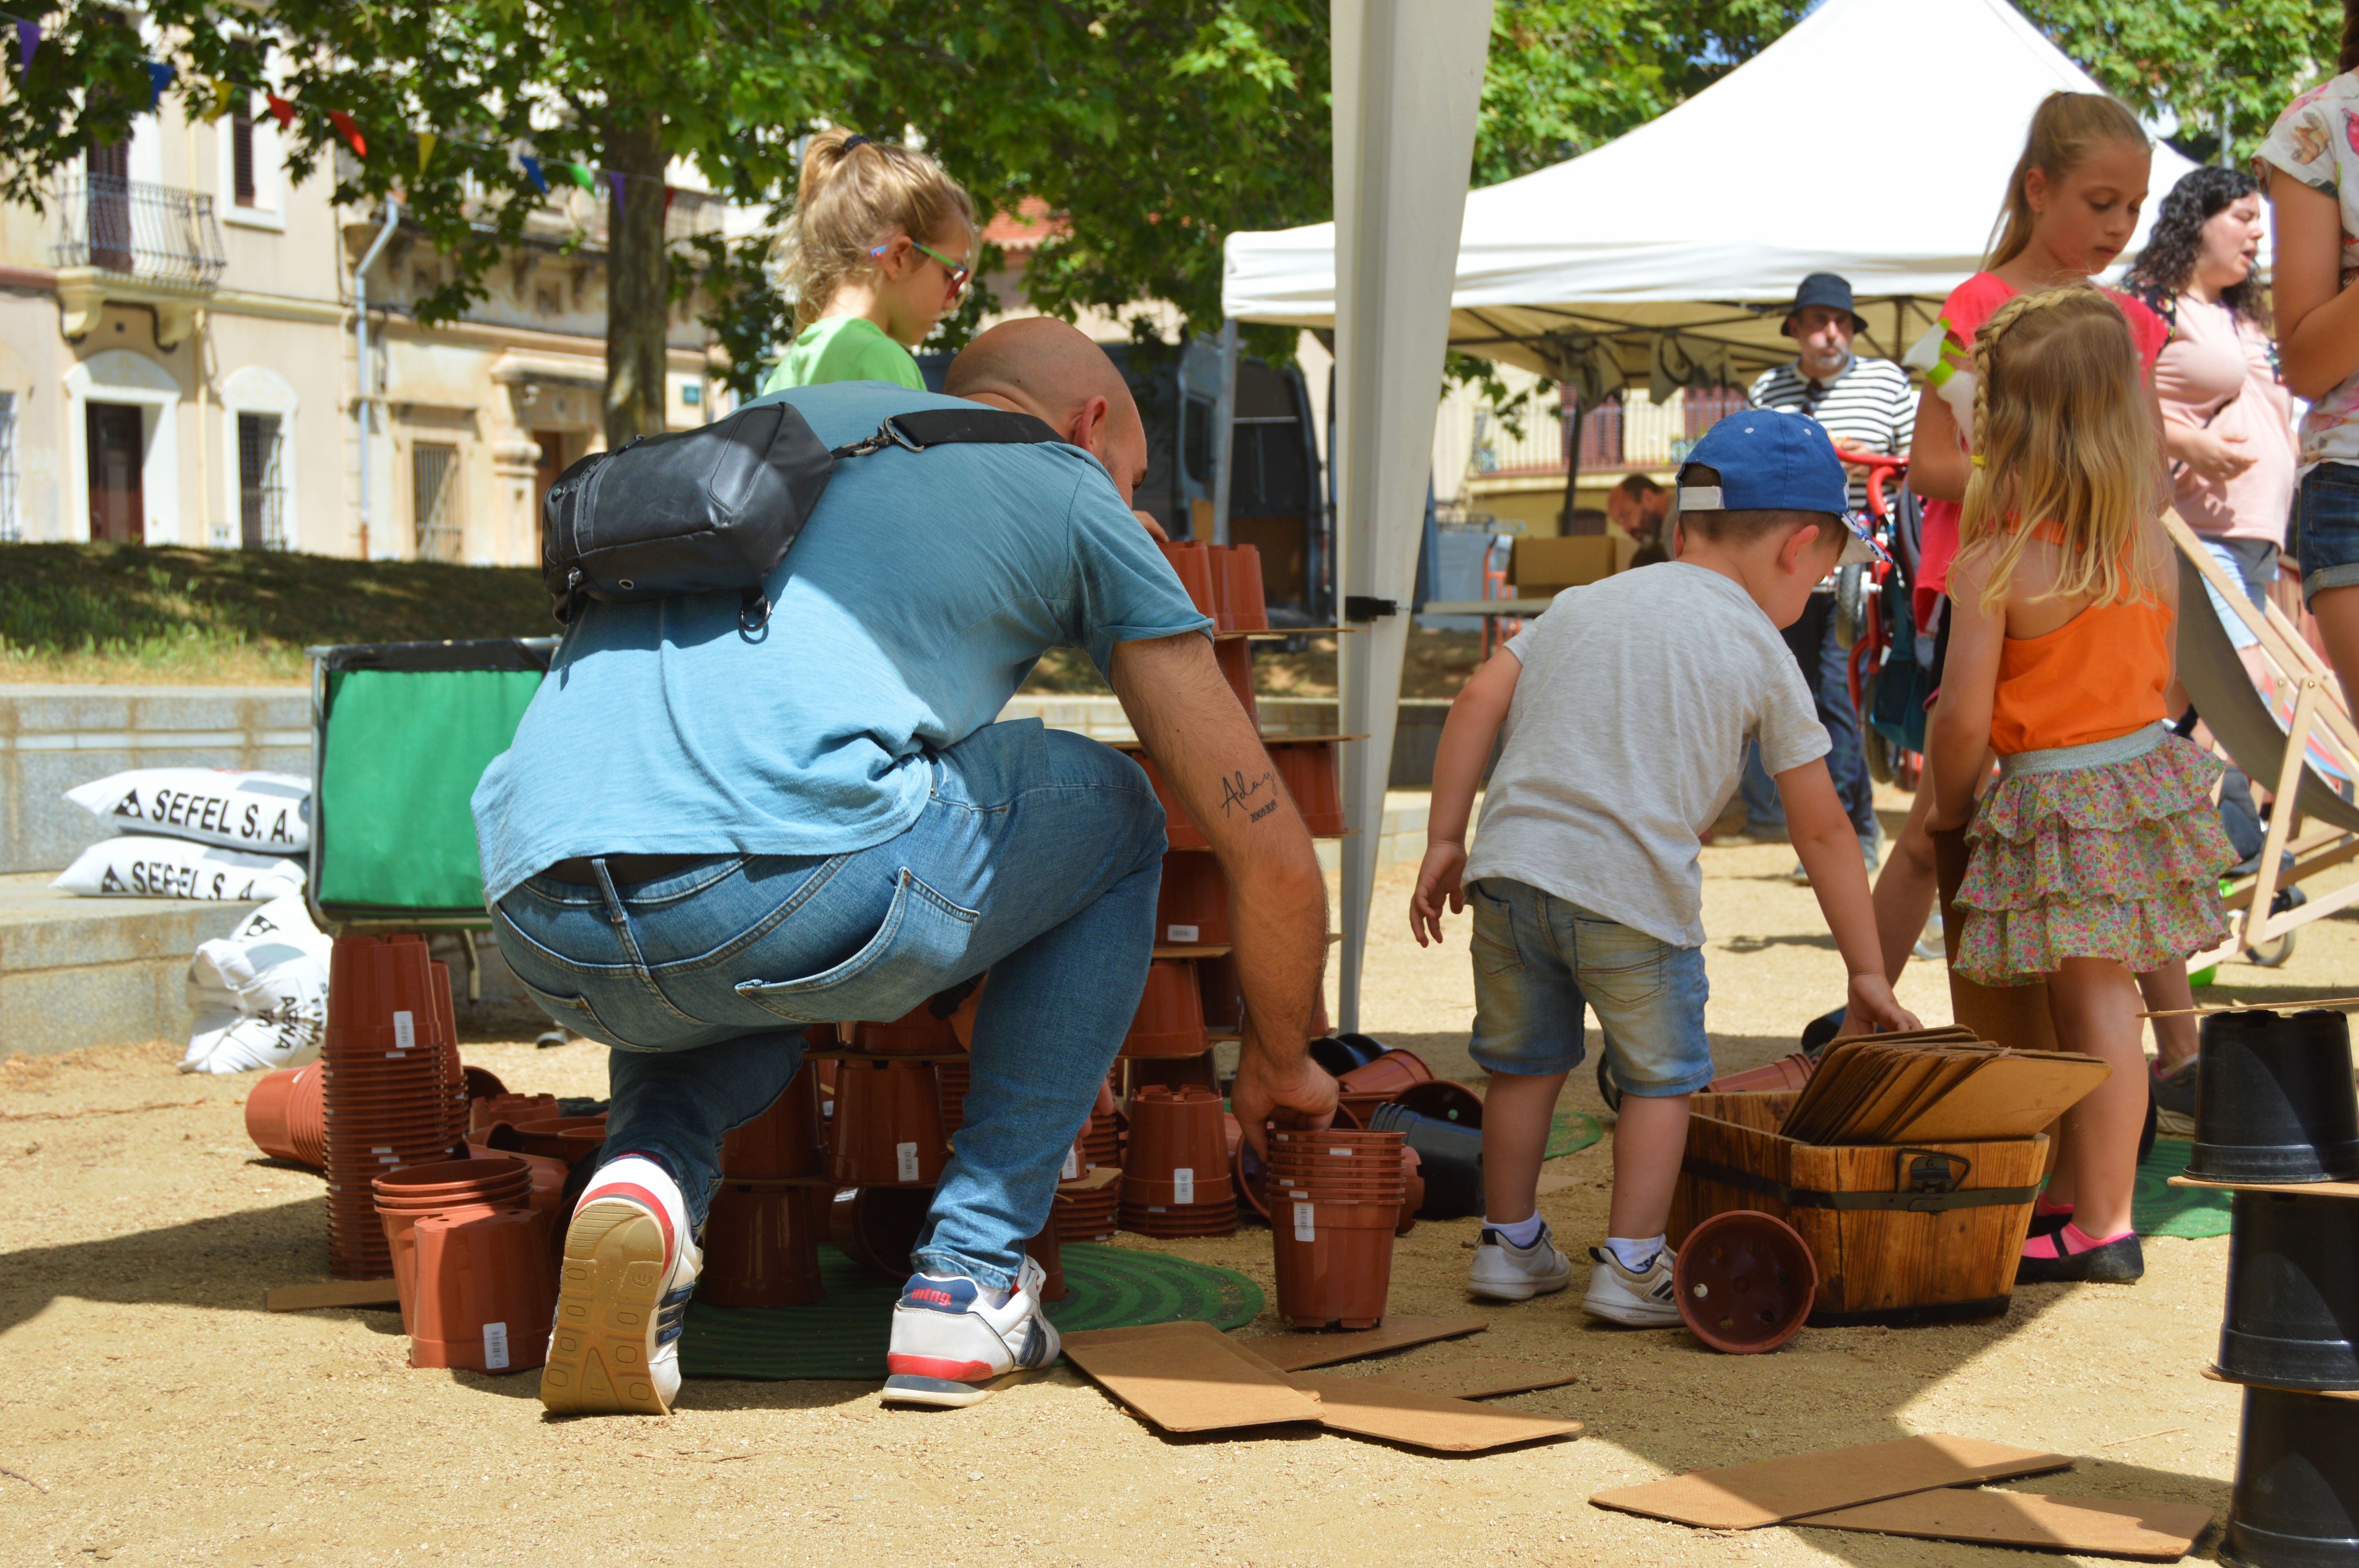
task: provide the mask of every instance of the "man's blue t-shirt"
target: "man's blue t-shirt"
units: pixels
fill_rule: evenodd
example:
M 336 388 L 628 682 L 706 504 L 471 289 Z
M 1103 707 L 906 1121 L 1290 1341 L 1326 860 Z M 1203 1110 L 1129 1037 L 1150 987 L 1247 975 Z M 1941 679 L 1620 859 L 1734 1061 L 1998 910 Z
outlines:
M 473 798 L 487 893 L 493 901 L 560 860 L 596 854 L 837 854 L 895 838 L 919 816 L 931 786 L 925 753 L 950 747 L 994 719 L 1047 647 L 1079 646 L 1108 672 L 1114 643 L 1211 628 L 1096 460 L 1071 445 L 968 445 L 839 459 L 821 501 L 766 589 L 776 609 L 763 633 L 743 633 L 734 589 L 636 605 L 590 604 L 568 633 L 509 749 L 488 767 Z M 830 448 L 869 436 L 888 415 L 963 403 L 881 383 L 842 383 L 790 389 L 755 401 L 793 403 Z

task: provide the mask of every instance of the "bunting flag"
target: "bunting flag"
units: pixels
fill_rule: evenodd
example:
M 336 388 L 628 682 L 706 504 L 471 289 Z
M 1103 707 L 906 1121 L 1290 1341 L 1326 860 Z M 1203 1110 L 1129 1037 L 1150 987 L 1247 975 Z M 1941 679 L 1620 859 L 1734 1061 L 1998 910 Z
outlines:
M 357 157 L 364 159 L 366 156 L 366 144 L 354 121 L 345 111 L 331 110 L 328 116 L 332 126 L 346 141 Z
M 283 131 L 292 129 L 295 114 L 294 106 L 290 103 L 273 92 L 266 91 L 265 95 L 267 112 L 277 120 Z
M 619 171 L 605 171 L 605 178 L 611 189 L 613 200 L 618 210 L 625 206 L 625 175 Z
M 527 177 L 540 194 L 547 195 L 549 190 L 549 185 L 544 174 L 540 160 L 535 157 L 518 154 L 518 160 Z
M 580 189 L 593 192 L 597 187 L 593 171 L 586 167 L 576 164 L 564 166 L 566 174 Z
M 675 188 L 666 185 L 663 191 L 665 213 L 668 215 L 678 193 Z
M 150 96 L 147 109 L 151 114 L 157 110 L 162 93 L 177 78 L 177 69 L 168 62 L 150 60 L 144 63 L 150 83 Z
M 42 37 L 42 30 L 38 23 L 30 20 L 17 20 L 15 26 L 19 55 L 20 76 L 27 72 Z
M 201 117 L 207 123 L 216 122 L 227 110 L 236 90 L 227 79 L 216 77 L 212 81 L 212 100 Z
M 438 134 L 426 130 L 419 135 L 417 160 L 419 173 L 422 176 L 428 164 L 440 139 Z

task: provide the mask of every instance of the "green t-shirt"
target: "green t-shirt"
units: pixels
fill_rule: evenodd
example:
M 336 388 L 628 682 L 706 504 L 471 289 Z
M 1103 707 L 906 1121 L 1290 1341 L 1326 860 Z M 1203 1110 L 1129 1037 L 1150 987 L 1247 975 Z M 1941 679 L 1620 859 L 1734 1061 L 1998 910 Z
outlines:
M 922 392 L 926 386 L 913 355 L 864 317 L 844 316 L 822 319 L 805 329 L 763 385 L 764 393 L 821 384 L 858 381 L 883 382 Z

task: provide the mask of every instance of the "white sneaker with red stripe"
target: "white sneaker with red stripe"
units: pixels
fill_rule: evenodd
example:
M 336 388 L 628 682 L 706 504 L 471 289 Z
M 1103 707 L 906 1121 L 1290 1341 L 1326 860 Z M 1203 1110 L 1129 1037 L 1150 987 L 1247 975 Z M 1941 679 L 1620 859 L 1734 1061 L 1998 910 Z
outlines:
M 662 1169 L 645 1158 L 628 1157 L 603 1165 L 577 1206 L 566 1234 L 558 1302 L 541 1385 L 542 1402 L 553 1414 L 668 1413 L 679 1387 L 677 1346 L 701 1262 L 678 1186 Z
M 1025 1257 L 1016 1287 L 1004 1304 L 993 1305 L 993 1292 L 969 1278 L 912 1274 L 894 1309 L 884 1398 L 889 1402 L 955 1407 L 974 1404 L 988 1396 L 984 1384 L 1009 1371 L 1047 1367 L 1061 1353 L 1060 1337 L 1042 1309 L 1038 1297 L 1046 1274 L 1035 1259 Z

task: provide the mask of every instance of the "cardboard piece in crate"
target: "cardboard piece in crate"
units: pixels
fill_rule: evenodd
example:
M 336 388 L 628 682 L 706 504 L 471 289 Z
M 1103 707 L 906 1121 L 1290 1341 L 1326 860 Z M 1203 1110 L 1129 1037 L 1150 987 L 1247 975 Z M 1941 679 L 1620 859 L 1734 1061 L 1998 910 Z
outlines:
M 2066 1053 L 2019 1054 L 1981 1040 L 1864 1037 L 1839 1041 L 1832 1044 L 1777 1130 L 1802 1141 L 1826 1144 L 1889 1143 L 2024 1137 L 2042 1130 L 2110 1075 L 2110 1066 L 2095 1057 Z
M 1585 585 L 1628 568 L 1639 546 L 1635 539 L 1615 531 L 1598 535 L 1527 536 L 1516 538 L 1511 548 L 1509 576 L 1520 597 L 1548 597 L 1567 588 Z

